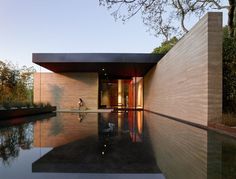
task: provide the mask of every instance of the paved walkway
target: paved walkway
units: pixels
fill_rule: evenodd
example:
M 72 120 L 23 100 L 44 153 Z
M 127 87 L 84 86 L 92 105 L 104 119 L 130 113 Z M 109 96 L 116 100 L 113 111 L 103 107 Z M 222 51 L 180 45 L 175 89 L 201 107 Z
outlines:
M 105 112 L 111 112 L 114 110 L 112 109 L 91 109 L 85 110 L 71 109 L 60 109 L 55 112 L 62 112 L 77 113 L 83 113 L 81 112 L 86 113 L 90 113 Z

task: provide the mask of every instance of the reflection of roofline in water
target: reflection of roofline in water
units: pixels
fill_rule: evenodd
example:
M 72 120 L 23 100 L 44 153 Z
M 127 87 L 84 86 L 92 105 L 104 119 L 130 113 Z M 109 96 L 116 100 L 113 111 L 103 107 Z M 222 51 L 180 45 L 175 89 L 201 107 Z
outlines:
M 80 124 L 76 118 L 76 125 L 81 126 L 82 128 L 73 131 L 89 130 L 95 122 L 97 126 L 94 126 L 88 136 L 74 140 L 73 142 L 69 142 L 65 144 L 54 148 L 32 164 L 32 172 L 75 173 L 153 173 L 151 174 L 161 173 L 156 163 L 155 156 L 149 141 L 145 141 L 145 143 L 134 143 L 131 141 L 129 133 L 118 135 L 119 133 L 119 126 L 117 113 L 97 113 L 97 119 L 86 120 Z M 113 132 L 103 132 L 104 129 L 113 129 Z M 71 123 L 71 120 L 66 119 L 61 121 L 67 122 L 65 124 Z M 126 127 L 122 123 L 120 126 L 122 128 Z M 123 123 L 128 123 L 128 120 L 124 120 Z M 75 125 L 70 125 L 75 129 Z
M 97 145 L 97 140 L 96 136 L 91 136 L 84 139 L 75 141 L 65 145 L 55 148 L 43 156 L 32 164 L 32 172 L 38 172 L 61 173 L 153 173 L 162 173 L 156 164 L 154 153 L 145 153 L 145 157 L 143 154 L 143 144 L 140 144 L 138 148 L 136 144 L 128 142 L 126 146 L 120 145 L 124 139 L 119 139 L 112 145 L 121 156 L 117 158 L 116 155 L 118 154 L 108 153 L 105 157 L 98 154 L 98 150 Z M 134 156 L 134 151 L 138 153 Z M 114 161 L 114 157 L 117 159 Z M 129 166 L 127 163 L 129 160 Z M 70 150 L 70 152 L 67 151 Z

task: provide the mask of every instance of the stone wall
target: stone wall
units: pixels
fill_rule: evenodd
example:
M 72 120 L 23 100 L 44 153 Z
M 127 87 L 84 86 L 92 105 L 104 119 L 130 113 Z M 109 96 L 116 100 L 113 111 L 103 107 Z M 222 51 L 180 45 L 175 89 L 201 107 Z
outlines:
M 98 74 L 96 73 L 39 73 L 34 73 L 34 102 L 50 102 L 50 104 L 57 106 L 57 109 L 74 109 L 78 108 L 78 104 L 79 98 L 82 98 L 87 108 L 92 109 L 98 109 Z
M 155 66 L 144 76 L 144 109 L 176 118 L 203 125 L 208 125 L 208 122 L 214 120 L 222 115 L 222 14 L 210 12 L 206 14 Z

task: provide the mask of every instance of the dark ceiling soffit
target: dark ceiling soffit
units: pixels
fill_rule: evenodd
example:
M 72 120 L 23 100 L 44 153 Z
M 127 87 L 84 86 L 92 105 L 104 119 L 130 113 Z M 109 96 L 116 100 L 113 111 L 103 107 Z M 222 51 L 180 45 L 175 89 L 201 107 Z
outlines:
M 100 76 L 106 74 L 111 77 L 115 77 L 117 76 L 125 78 L 129 77 L 138 76 L 144 76 L 164 55 L 152 54 L 130 54 L 122 53 L 124 54 L 112 53 L 80 53 L 72 54 L 58 53 L 54 54 L 50 53 L 38 53 L 33 55 L 33 62 L 52 71 L 57 73 L 76 72 L 98 72 Z
M 161 54 L 154 54 L 134 53 L 33 53 L 33 62 L 40 65 L 40 63 L 156 63 L 164 56 Z

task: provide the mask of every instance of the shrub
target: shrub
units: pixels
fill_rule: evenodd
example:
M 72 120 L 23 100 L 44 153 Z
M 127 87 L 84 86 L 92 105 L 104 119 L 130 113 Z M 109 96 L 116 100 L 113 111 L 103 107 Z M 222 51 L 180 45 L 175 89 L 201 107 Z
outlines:
M 11 109 L 12 104 L 11 103 L 10 101 L 4 101 L 2 104 L 3 107 L 7 110 Z
M 171 38 L 170 40 L 162 42 L 161 44 L 162 45 L 154 49 L 152 53 L 162 54 L 166 54 L 178 41 L 179 40 L 175 37 Z
M 14 102 L 12 105 L 12 107 L 16 107 L 17 109 L 21 109 L 23 107 L 23 103 L 19 102 Z
M 34 103 L 33 104 L 32 103 L 33 107 L 37 108 L 50 107 L 51 107 L 51 105 L 48 101 L 47 103 L 39 102 L 40 103 Z
M 52 106 L 48 101 L 45 106 L 47 107 L 51 107 Z

